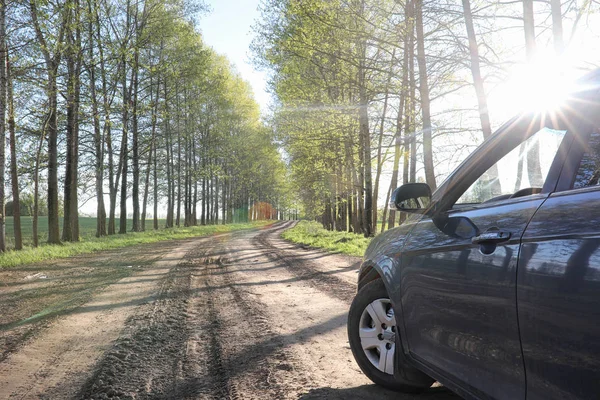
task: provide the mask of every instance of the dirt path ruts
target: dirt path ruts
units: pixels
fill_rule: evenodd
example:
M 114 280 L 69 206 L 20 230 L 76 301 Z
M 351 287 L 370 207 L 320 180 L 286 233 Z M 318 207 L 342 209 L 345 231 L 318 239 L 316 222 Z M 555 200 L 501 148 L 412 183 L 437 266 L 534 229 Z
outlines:
M 294 221 L 290 221 L 282 224 L 273 229 L 265 231 L 255 237 L 253 242 L 256 246 L 264 249 L 269 257 L 274 261 L 283 264 L 288 271 L 302 279 L 307 281 L 316 288 L 349 304 L 352 300 L 356 292 L 356 285 L 336 276 L 336 270 L 329 267 L 324 270 L 320 268 L 315 267 L 311 261 L 298 257 L 299 248 L 282 251 L 280 247 L 273 245 L 271 241 L 278 238 L 281 232 L 294 225 Z M 348 267 L 357 270 L 359 266 L 359 259 L 355 258 L 354 263 Z
M 123 279 L 107 287 L 72 314 L 62 317 L 35 339 L 0 363 L 0 398 L 155 399 L 336 399 L 426 399 L 445 400 L 458 398 L 442 387 L 433 388 L 419 396 L 399 395 L 371 384 L 354 363 L 347 341 L 345 326 L 348 307 L 355 290 L 357 259 L 305 249 L 282 241 L 278 236 L 290 223 L 279 223 L 260 231 L 248 231 L 189 241 L 167 254 L 152 266 Z M 29 356 L 44 361 L 42 366 L 25 363 Z
M 239 239 L 219 240 L 218 247 L 213 244 L 192 249 L 177 266 L 170 271 L 161 288 L 159 297 L 153 305 L 129 320 L 121 336 L 104 356 L 78 396 L 82 398 L 180 398 L 245 399 L 282 398 L 286 397 L 285 382 L 293 381 L 293 367 L 287 358 L 283 343 L 271 329 L 262 305 L 237 286 L 229 271 L 226 242 Z
M 169 252 L 167 257 L 149 267 L 139 270 L 98 292 L 87 303 L 59 317 L 47 326 L 32 334 L 33 338 L 13 353 L 8 355 L 0 365 L 0 398 L 65 398 L 75 395 L 79 385 L 85 381 L 86 373 L 110 346 L 112 341 L 117 338 L 126 319 L 139 307 L 153 302 L 157 295 L 156 287 L 170 271 L 174 261 L 187 252 L 188 242 Z

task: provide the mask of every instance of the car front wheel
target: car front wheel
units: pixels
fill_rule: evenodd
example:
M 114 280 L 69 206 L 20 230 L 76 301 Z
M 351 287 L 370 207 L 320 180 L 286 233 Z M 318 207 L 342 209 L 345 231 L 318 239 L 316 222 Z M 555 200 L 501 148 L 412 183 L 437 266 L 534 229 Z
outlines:
M 394 364 L 396 360 L 396 351 L 401 346 L 395 342 L 398 337 L 396 333 L 396 316 L 382 279 L 378 279 L 367 284 L 359 290 L 351 305 L 348 318 L 348 335 L 351 348 L 357 363 L 363 372 L 374 382 L 390 389 L 406 392 L 418 392 L 432 385 L 433 380 L 426 375 L 411 366 L 399 366 L 400 374 L 394 374 Z

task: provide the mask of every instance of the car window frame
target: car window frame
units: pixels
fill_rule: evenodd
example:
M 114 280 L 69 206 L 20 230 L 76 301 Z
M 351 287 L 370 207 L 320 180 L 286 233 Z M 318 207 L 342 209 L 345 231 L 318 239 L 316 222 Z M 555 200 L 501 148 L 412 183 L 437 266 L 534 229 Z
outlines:
M 593 82 L 589 82 L 586 89 L 573 98 L 564 108 L 570 110 L 569 113 L 573 119 L 573 128 L 574 140 L 567 156 L 555 189 L 555 193 L 578 193 L 581 191 L 593 190 L 595 187 L 586 187 L 574 189 L 573 187 L 580 164 L 585 152 L 589 138 L 593 130 L 600 128 L 600 83 L 594 80 Z
M 557 184 L 556 191 L 558 193 L 576 193 L 596 190 L 600 190 L 600 185 L 590 186 L 578 188 L 573 188 L 580 165 L 586 151 L 588 142 L 593 130 L 596 129 L 593 124 L 587 123 L 579 132 L 571 148 Z

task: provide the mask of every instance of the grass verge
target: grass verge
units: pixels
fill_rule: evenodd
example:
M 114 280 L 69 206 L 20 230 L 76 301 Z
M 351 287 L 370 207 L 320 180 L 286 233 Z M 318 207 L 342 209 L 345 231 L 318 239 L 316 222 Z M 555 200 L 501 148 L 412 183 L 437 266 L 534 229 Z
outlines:
M 357 234 L 345 232 L 329 231 L 323 228 L 319 223 L 311 221 L 300 221 L 295 227 L 285 231 L 281 236 L 285 239 L 295 243 L 307 245 L 345 254 L 353 256 L 363 256 L 366 249 L 371 239 Z
M 79 223 L 79 232 L 80 240 L 85 241 L 95 238 L 97 218 L 93 217 L 84 217 L 80 216 L 78 219 Z M 21 230 L 23 238 L 23 242 L 24 246 L 31 246 L 33 243 L 33 218 L 30 216 L 21 216 Z M 47 241 L 48 235 L 48 216 L 39 216 L 38 221 L 38 242 L 43 243 Z M 6 236 L 8 248 L 14 248 L 14 218 L 9 216 L 6 221 Z M 158 219 L 159 226 L 165 226 L 166 219 Z M 146 220 L 146 227 L 152 227 L 152 219 Z M 63 228 L 63 218 L 59 216 L 59 226 Z M 127 218 L 127 227 L 132 226 L 132 220 Z
M 37 248 L 27 247 L 20 251 L 9 251 L 0 255 L 0 269 L 66 257 L 99 251 L 126 247 L 140 244 L 153 243 L 161 241 L 189 238 L 229 232 L 239 230 L 261 227 L 269 224 L 274 221 L 254 221 L 256 222 L 221 225 L 213 225 L 178 228 L 163 229 L 155 231 L 153 230 L 135 233 L 131 232 L 123 235 L 115 235 L 99 238 L 91 238 L 75 243 L 66 243 L 59 245 L 43 245 Z

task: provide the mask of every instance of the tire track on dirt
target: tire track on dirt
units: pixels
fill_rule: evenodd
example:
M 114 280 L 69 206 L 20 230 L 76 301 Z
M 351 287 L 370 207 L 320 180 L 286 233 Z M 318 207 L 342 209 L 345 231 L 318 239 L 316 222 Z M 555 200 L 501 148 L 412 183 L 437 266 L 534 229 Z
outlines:
M 193 306 L 194 312 L 200 312 L 203 308 L 208 318 L 205 331 L 208 337 L 208 341 L 209 345 L 208 352 L 210 356 L 209 363 L 209 373 L 214 382 L 212 397 L 215 399 L 237 399 L 238 397 L 235 389 L 230 382 L 230 375 L 229 370 L 225 367 L 223 358 L 224 356 L 223 348 L 221 344 L 223 333 L 223 322 L 214 300 L 217 294 L 207 272 L 210 267 L 214 265 L 213 259 L 210 255 L 214 249 L 212 245 L 201 262 L 203 266 L 198 276 L 192 276 L 192 285 L 197 288 L 204 288 L 205 297 L 205 301 L 201 301 L 200 297 L 196 298 Z
M 179 399 L 190 398 L 215 399 L 257 399 L 286 397 L 286 383 L 294 380 L 294 365 L 285 354 L 284 345 L 270 326 L 263 305 L 238 286 L 229 269 L 226 242 L 236 235 L 226 238 L 218 238 L 188 251 L 180 262 L 168 272 L 161 285 L 156 300 L 128 320 L 120 336 L 109 351 L 105 353 L 92 376 L 79 393 L 78 398 L 91 399 L 131 398 L 141 399 Z
M 230 261 L 227 257 L 229 250 L 225 243 L 217 249 L 219 256 L 207 258 L 202 279 L 207 291 L 209 313 L 214 319 L 214 330 L 210 332 L 214 362 L 215 373 L 221 376 L 224 381 L 222 398 L 235 399 L 257 399 L 272 398 L 281 399 L 286 397 L 287 387 L 286 383 L 293 379 L 293 364 L 284 351 L 284 344 L 276 332 L 271 329 L 264 304 L 239 287 L 235 279 L 234 270 L 230 270 Z
M 192 242 L 185 241 L 171 244 L 158 262 L 130 269 L 128 276 L 93 293 L 90 300 L 56 319 L 45 329 L 0 363 L 0 398 L 26 399 L 31 398 L 73 398 L 81 389 L 97 362 L 119 337 L 123 327 L 129 318 L 142 308 L 149 308 L 148 304 L 156 299 L 156 293 L 174 264 L 171 260 L 178 260 Z M 77 271 L 85 275 L 84 269 L 89 267 L 84 266 Z M 76 286 L 72 290 L 88 290 Z M 131 252 L 124 252 L 121 256 L 128 256 Z M 123 263 L 120 259 L 114 263 Z
M 276 224 L 271 228 L 263 231 L 252 239 L 252 243 L 256 246 L 260 248 L 266 249 L 265 254 L 272 260 L 283 265 L 288 271 L 302 280 L 307 281 L 310 285 L 319 290 L 345 302 L 345 303 L 350 304 L 356 293 L 356 285 L 352 284 L 333 275 L 329 272 L 325 272 L 314 267 L 308 261 L 289 256 L 283 251 L 279 249 L 269 241 L 269 236 L 278 235 L 295 223 L 292 221 L 280 224 Z
M 118 398 L 164 398 L 172 393 L 179 368 L 179 361 L 184 357 L 185 343 L 187 338 L 186 315 L 187 298 L 189 294 L 189 279 L 185 270 L 189 264 L 185 259 L 171 269 L 161 284 L 156 300 L 151 304 L 145 306 L 135 315 L 129 318 L 120 336 L 110 350 L 106 352 L 98 364 L 93 376 L 86 382 L 78 397 L 99 399 Z

